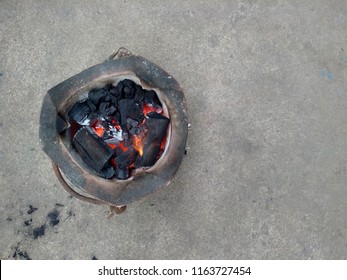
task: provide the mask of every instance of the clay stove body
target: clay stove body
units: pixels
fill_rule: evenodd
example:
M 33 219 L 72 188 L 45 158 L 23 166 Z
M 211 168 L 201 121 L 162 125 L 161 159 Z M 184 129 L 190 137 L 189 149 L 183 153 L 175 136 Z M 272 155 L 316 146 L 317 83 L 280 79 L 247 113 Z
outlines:
M 96 204 L 108 204 L 117 212 L 124 210 L 126 205 L 136 201 L 168 185 L 178 169 L 185 151 L 188 127 L 185 97 L 177 81 L 170 75 L 156 65 L 142 57 L 134 55 L 124 48 L 121 49 L 104 62 L 94 66 L 68 79 L 49 90 L 45 96 L 42 107 L 40 121 L 40 138 L 43 150 L 51 158 L 54 170 L 59 180 L 68 192 L 79 199 Z M 110 83 L 116 83 L 125 79 L 129 79 L 140 85 L 145 89 L 154 90 L 162 103 L 164 111 L 170 119 L 165 149 L 159 160 L 150 168 L 137 170 L 135 175 L 126 180 L 110 179 L 104 179 L 93 172 L 81 159 L 72 146 L 69 137 L 64 133 L 58 133 L 62 126 L 66 125 L 68 111 L 85 93 L 93 89 L 102 87 Z

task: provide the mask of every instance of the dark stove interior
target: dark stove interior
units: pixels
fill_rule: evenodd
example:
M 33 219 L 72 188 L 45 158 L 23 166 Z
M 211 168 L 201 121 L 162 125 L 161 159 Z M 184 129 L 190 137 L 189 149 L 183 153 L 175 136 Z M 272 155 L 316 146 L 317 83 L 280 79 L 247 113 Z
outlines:
M 68 128 L 63 120 L 61 125 L 57 124 L 58 130 L 67 130 L 74 148 L 86 164 L 100 176 L 107 179 L 116 178 L 122 180 L 128 179 L 139 168 L 152 167 L 161 156 L 165 148 L 168 128 L 170 120 L 165 114 L 163 106 L 154 90 L 147 90 L 130 80 L 126 79 L 115 84 L 110 83 L 101 88 L 91 90 L 85 98 L 76 102 L 68 112 Z

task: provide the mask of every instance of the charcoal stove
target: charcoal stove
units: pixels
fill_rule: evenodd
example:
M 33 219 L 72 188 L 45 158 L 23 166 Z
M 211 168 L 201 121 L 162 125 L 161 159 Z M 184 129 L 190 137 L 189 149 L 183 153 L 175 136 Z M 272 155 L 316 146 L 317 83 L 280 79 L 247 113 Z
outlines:
M 111 207 L 112 212 L 119 213 L 123 212 L 128 204 L 135 202 L 151 194 L 168 185 L 178 169 L 184 155 L 187 137 L 188 127 L 185 97 L 181 88 L 175 79 L 155 64 L 140 56 L 135 55 L 125 48 L 121 48 L 103 63 L 93 66 L 53 87 L 45 95 L 42 106 L 40 120 L 40 138 L 43 151 L 48 155 L 52 162 L 54 172 L 64 188 L 73 196 L 84 201 L 96 204 L 105 204 Z M 105 178 L 101 176 L 83 160 L 73 144 L 71 138 L 69 113 L 76 103 L 81 102 L 88 92 L 99 89 L 111 84 L 116 85 L 123 81 L 130 81 L 146 91 L 155 92 L 162 106 L 163 117 L 170 120 L 168 126 L 162 151 L 153 165 L 136 168 L 128 177 L 121 180 L 117 177 Z

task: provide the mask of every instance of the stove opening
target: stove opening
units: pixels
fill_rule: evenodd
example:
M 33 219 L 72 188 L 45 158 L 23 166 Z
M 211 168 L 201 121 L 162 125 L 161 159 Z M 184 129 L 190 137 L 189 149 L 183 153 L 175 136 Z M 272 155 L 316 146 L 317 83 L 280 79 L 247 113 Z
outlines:
M 69 130 L 70 139 L 73 146 L 85 163 L 100 176 L 107 179 L 116 178 L 120 180 L 127 180 L 139 168 L 152 167 L 161 156 L 166 146 L 167 132 L 170 120 L 164 115 L 163 106 L 154 90 L 146 90 L 131 80 L 126 79 L 115 84 L 107 84 L 103 88 L 90 90 L 84 100 L 77 101 L 68 112 Z

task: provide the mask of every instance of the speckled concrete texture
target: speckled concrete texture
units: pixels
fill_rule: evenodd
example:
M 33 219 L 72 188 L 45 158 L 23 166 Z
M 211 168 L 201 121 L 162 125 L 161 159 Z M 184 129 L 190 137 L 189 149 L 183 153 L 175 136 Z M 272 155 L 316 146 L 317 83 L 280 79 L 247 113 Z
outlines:
M 65 1 L 1 0 L 0 5 L 0 189 L 0 258 L 5 259 L 198 259 L 347 259 L 347 250 L 347 2 L 343 0 L 327 1 L 258 1 L 254 0 L 226 1 Z M 191 126 L 186 155 L 179 171 L 169 187 L 159 193 L 130 206 L 124 214 L 108 219 L 108 207 L 90 205 L 73 198 L 62 188 L 54 175 L 48 158 L 41 150 L 38 135 L 40 109 L 45 92 L 54 85 L 83 70 L 102 61 L 121 46 L 147 58 L 166 70 L 179 81 L 186 95 Z

